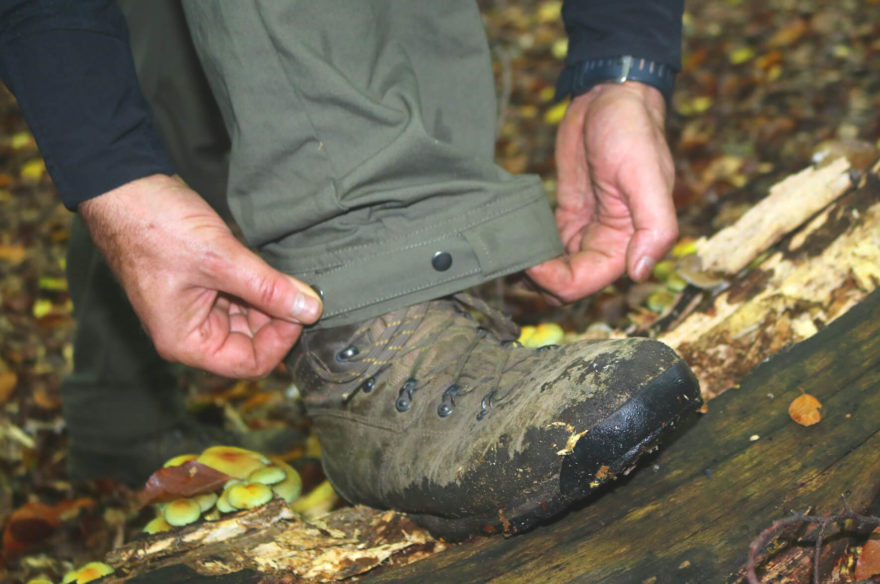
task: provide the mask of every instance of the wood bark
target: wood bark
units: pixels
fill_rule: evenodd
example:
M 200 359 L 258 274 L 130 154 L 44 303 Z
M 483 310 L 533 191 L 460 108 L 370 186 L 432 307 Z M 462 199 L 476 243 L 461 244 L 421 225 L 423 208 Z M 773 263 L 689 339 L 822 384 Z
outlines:
M 679 350 L 698 373 L 709 402 L 707 412 L 670 440 L 656 457 L 557 521 L 515 538 L 483 538 L 452 546 L 435 541 L 400 515 L 358 507 L 334 512 L 318 521 L 304 522 L 279 504 L 128 544 L 107 557 L 118 573 L 108 581 L 151 582 L 292 582 L 337 581 L 356 576 L 366 582 L 473 582 L 734 583 L 742 582 L 749 542 L 773 521 L 796 511 L 830 515 L 843 509 L 842 495 L 855 512 L 876 512 L 880 502 L 880 294 L 880 208 L 878 164 L 827 207 L 813 210 L 796 223 L 807 223 L 794 233 L 774 235 L 772 243 L 759 230 L 751 229 L 763 243 L 753 245 L 751 268 L 725 268 L 726 290 L 688 288 L 672 312 L 650 331 Z M 795 533 L 776 542 L 761 564 L 766 583 L 810 582 L 812 550 L 808 533 Z M 804 391 L 821 400 L 823 420 L 815 426 L 801 427 L 788 417 L 788 405 Z M 849 167 L 829 165 L 820 173 L 822 185 L 850 183 Z M 849 541 L 839 536 L 822 548 L 826 574 Z M 814 183 L 799 179 L 785 189 L 794 200 Z

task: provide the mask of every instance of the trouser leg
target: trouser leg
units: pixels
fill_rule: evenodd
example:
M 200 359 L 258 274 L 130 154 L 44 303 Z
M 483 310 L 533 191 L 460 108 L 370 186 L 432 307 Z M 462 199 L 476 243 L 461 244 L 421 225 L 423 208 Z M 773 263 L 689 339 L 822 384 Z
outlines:
M 159 357 L 114 276 L 77 215 L 74 220 L 68 247 L 67 273 L 77 324 L 74 340 L 74 371 L 62 381 L 61 393 L 63 409 L 70 437 L 78 447 L 89 448 L 93 445 L 110 445 L 114 439 L 132 440 L 140 436 L 152 436 L 178 425 L 185 416 L 184 404 L 173 367 Z M 153 0 L 146 2 L 132 0 L 119 2 L 129 22 L 133 49 L 141 86 L 153 110 L 155 124 L 162 135 L 182 177 L 220 211 L 225 212 L 225 188 L 229 140 L 194 53 L 178 0 Z
M 524 268 L 559 254 L 561 246 L 543 190 L 536 177 L 509 175 L 493 163 L 496 113 L 489 52 L 477 7 L 472 1 L 416 2 L 412 0 L 226 1 L 202 2 L 184 1 L 187 22 L 232 139 L 228 199 L 231 212 L 251 244 L 274 266 L 322 289 L 326 306 L 319 328 L 363 320 L 395 308 L 442 296 Z
M 180 394 L 170 367 L 159 357 L 106 262 L 91 240 L 86 228 L 78 217 L 74 219 L 68 246 L 67 273 L 77 326 L 74 339 L 74 371 L 63 380 L 61 388 L 62 408 L 71 438 L 76 441 L 101 443 L 105 440 L 160 432 L 177 422 L 183 411 Z

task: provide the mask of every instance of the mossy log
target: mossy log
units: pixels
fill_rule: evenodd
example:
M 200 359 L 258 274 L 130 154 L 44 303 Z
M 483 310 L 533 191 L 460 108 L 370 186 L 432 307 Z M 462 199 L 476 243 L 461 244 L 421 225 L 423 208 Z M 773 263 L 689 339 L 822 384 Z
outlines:
M 127 544 L 107 557 L 118 573 L 111 581 L 179 583 L 212 582 L 232 583 L 338 581 L 354 577 L 363 582 L 567 582 L 708 584 L 741 582 L 750 542 L 771 523 L 796 511 L 818 515 L 840 513 L 845 503 L 855 512 L 878 513 L 880 496 L 880 291 L 870 292 L 880 284 L 880 182 L 874 170 L 848 179 L 841 197 L 806 221 L 803 227 L 777 241 L 751 267 L 725 276 L 728 287 L 723 291 L 688 288 L 676 308 L 651 331 L 677 348 L 696 369 L 709 399 L 708 411 L 669 441 L 655 458 L 645 461 L 637 471 L 554 522 L 514 538 L 490 537 L 454 545 L 434 541 L 400 515 L 360 508 L 337 511 L 316 522 L 304 522 L 277 505 L 245 513 L 216 524 L 203 524 Z M 810 582 L 813 546 L 781 540 L 761 559 L 764 582 L 791 583 Z M 790 419 L 787 406 L 804 391 L 822 401 L 822 422 L 802 428 Z M 848 541 L 838 537 L 823 548 L 822 567 L 827 572 Z

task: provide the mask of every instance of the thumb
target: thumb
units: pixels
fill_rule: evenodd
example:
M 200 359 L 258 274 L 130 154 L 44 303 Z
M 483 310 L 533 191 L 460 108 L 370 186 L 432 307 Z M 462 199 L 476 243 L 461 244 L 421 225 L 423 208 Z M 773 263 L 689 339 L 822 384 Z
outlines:
M 215 289 L 238 297 L 255 308 L 275 318 L 301 324 L 311 324 L 317 321 L 323 310 L 321 299 L 309 285 L 276 270 L 230 235 L 228 242 L 219 253 L 222 260 L 212 267 L 210 276 L 216 281 Z

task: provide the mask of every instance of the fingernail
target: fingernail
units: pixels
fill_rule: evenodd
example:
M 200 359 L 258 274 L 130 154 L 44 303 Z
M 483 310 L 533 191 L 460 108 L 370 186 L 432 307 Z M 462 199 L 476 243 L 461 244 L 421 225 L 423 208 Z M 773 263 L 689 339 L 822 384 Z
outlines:
M 321 304 L 317 297 L 305 291 L 300 291 L 295 299 L 292 311 L 293 316 L 298 320 L 309 323 L 316 321 L 321 313 Z
M 653 259 L 647 256 L 644 256 L 637 262 L 633 276 L 636 281 L 642 281 L 646 279 L 651 275 L 655 262 Z

